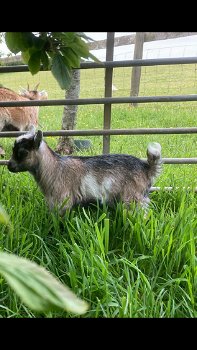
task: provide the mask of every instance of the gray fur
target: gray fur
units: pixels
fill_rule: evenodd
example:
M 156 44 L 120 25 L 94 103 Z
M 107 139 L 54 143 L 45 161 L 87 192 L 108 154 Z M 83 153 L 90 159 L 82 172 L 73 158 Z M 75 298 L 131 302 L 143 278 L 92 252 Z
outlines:
M 116 200 L 122 200 L 127 206 L 133 201 L 140 204 L 146 208 L 149 202 L 148 194 L 155 177 L 161 172 L 161 146 L 157 143 L 148 144 L 147 155 L 147 161 L 143 161 L 133 156 L 125 154 L 114 154 L 94 156 L 67 156 L 63 157 L 54 152 L 46 143 L 42 138 L 42 133 L 39 129 L 37 133 L 33 132 L 20 136 L 15 142 L 12 156 L 8 164 L 8 169 L 13 172 L 29 171 L 34 177 L 45 197 L 51 210 L 57 205 L 60 209 L 60 213 L 63 214 L 67 208 L 71 208 L 75 205 L 93 201 L 112 203 Z

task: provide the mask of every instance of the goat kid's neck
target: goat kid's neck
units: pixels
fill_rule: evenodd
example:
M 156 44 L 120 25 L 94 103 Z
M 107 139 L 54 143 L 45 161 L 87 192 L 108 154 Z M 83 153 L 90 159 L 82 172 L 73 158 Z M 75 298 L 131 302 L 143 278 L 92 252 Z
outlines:
M 39 148 L 36 152 L 37 160 L 37 164 L 35 168 L 33 169 L 32 173 L 38 183 L 41 185 L 42 181 L 48 180 L 48 178 L 53 178 L 54 176 L 54 180 L 57 173 L 58 173 L 57 169 L 59 166 L 59 160 L 62 158 L 59 155 L 52 151 L 48 145 L 43 141 L 42 141 Z

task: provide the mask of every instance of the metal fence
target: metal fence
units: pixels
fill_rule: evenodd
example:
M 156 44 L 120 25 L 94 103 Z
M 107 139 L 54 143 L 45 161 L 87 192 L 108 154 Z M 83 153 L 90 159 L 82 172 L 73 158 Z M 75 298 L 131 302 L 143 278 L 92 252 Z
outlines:
M 193 101 L 197 101 L 197 94 L 188 95 L 164 96 L 125 97 L 112 97 L 112 82 L 113 68 L 118 67 L 150 66 L 163 65 L 192 64 L 197 63 L 197 57 L 188 57 L 186 58 L 144 59 L 139 60 L 115 61 L 108 61 L 99 63 L 93 62 L 89 62 L 81 63 L 80 69 L 105 68 L 105 98 L 100 98 L 66 99 L 61 99 L 37 101 L 10 101 L 0 102 L 0 107 L 23 106 L 50 106 L 73 105 L 102 104 L 104 105 L 104 125 L 103 129 L 98 130 L 65 130 L 47 131 L 43 132 L 44 136 L 84 136 L 103 135 L 103 153 L 108 153 L 110 149 L 110 135 L 133 135 L 156 134 L 188 134 L 197 133 L 197 127 L 173 128 L 143 128 L 121 129 L 110 129 L 111 111 L 111 105 L 114 104 L 134 103 L 165 102 Z M 197 158 L 164 158 L 163 162 L 167 164 L 197 164 Z M 28 71 L 28 66 L 20 66 L 0 67 L 0 73 L 20 72 L 24 72 Z M 17 137 L 25 132 L 0 132 L 0 137 Z M 113 44 L 113 40 L 108 40 L 107 50 L 112 50 Z M 6 160 L 0 160 L 0 165 L 6 165 L 8 161 Z

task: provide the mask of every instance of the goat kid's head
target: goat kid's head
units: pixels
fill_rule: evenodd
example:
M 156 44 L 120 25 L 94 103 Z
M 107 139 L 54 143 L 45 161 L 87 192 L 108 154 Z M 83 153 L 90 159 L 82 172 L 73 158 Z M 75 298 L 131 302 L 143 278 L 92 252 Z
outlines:
M 39 91 L 37 90 L 39 85 L 39 83 L 33 88 L 35 89 L 31 90 L 30 91 L 29 84 L 27 85 L 27 89 L 23 88 L 21 88 L 20 95 L 27 98 L 31 100 L 44 100 L 48 99 L 48 95 L 46 91 L 45 90 Z
M 43 138 L 43 135 L 41 130 L 39 130 L 35 133 L 34 131 L 30 131 L 30 132 L 24 135 L 19 136 L 16 140 L 13 147 L 13 152 L 11 157 L 8 163 L 8 170 L 15 173 L 18 172 L 32 171 L 36 168 L 37 164 L 37 161 L 36 152 L 40 146 L 41 143 Z

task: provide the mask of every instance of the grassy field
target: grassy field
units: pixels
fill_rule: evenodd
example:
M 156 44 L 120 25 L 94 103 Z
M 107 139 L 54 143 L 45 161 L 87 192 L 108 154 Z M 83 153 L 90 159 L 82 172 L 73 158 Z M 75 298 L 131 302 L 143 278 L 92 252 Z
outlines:
M 167 186 L 180 187 L 173 191 L 162 191 L 151 193 L 151 207 L 148 217 L 144 220 L 142 211 L 136 211 L 132 204 L 128 214 L 120 203 L 114 208 L 91 206 L 87 208 L 76 208 L 61 219 L 54 213 L 49 213 L 43 197 L 29 173 L 10 174 L 5 166 L 0 166 L 0 185 L 1 203 L 8 213 L 14 226 L 14 233 L 10 234 L 5 226 L 0 226 L 0 249 L 29 259 L 43 266 L 71 288 L 77 295 L 90 303 L 89 311 L 81 317 L 106 318 L 122 317 L 137 318 L 167 317 L 172 318 L 190 318 L 197 317 L 197 309 L 196 305 L 197 287 L 196 245 L 197 235 L 197 203 L 196 194 L 182 187 L 197 187 L 197 165 L 164 165 L 162 173 L 155 184 L 162 187 Z M 179 127 L 196 126 L 197 105 L 195 101 L 186 103 L 144 104 L 136 108 L 127 105 L 113 105 L 112 110 L 112 128 L 153 127 Z M 141 88 L 140 95 L 144 96 L 155 95 L 196 93 L 196 65 L 183 65 L 167 67 L 143 67 L 142 72 Z M 146 148 L 149 141 L 161 142 L 163 157 L 196 157 L 197 139 L 194 135 L 185 135 L 111 136 L 111 153 L 130 153 L 142 158 L 146 158 Z M 11 317 L 15 318 L 28 317 L 76 317 L 76 315 L 61 311 L 55 311 L 44 314 L 34 313 L 24 305 L 7 284 L 4 279 L 0 277 L 0 317 Z M 50 72 L 41 72 L 33 77 L 28 73 L 18 73 L 2 74 L 0 83 L 17 91 L 21 86 L 25 87 L 29 83 L 31 87 L 40 81 L 40 88 L 48 90 L 49 98 L 63 98 L 64 93 L 58 86 Z M 81 72 L 81 97 L 103 97 L 104 71 L 100 70 L 85 70 Z M 80 106 L 78 110 L 77 129 L 103 128 L 103 106 L 92 106 Z M 63 107 L 40 107 L 40 129 L 45 130 L 60 130 Z M 130 69 L 114 69 L 114 83 L 118 89 L 113 96 L 129 96 L 130 82 Z M 98 154 L 102 152 L 102 137 L 91 137 L 92 149 L 85 154 Z M 6 160 L 10 156 L 13 139 L 3 139 L 1 143 L 6 152 Z M 53 149 L 57 144 L 58 138 L 48 137 L 47 142 Z

